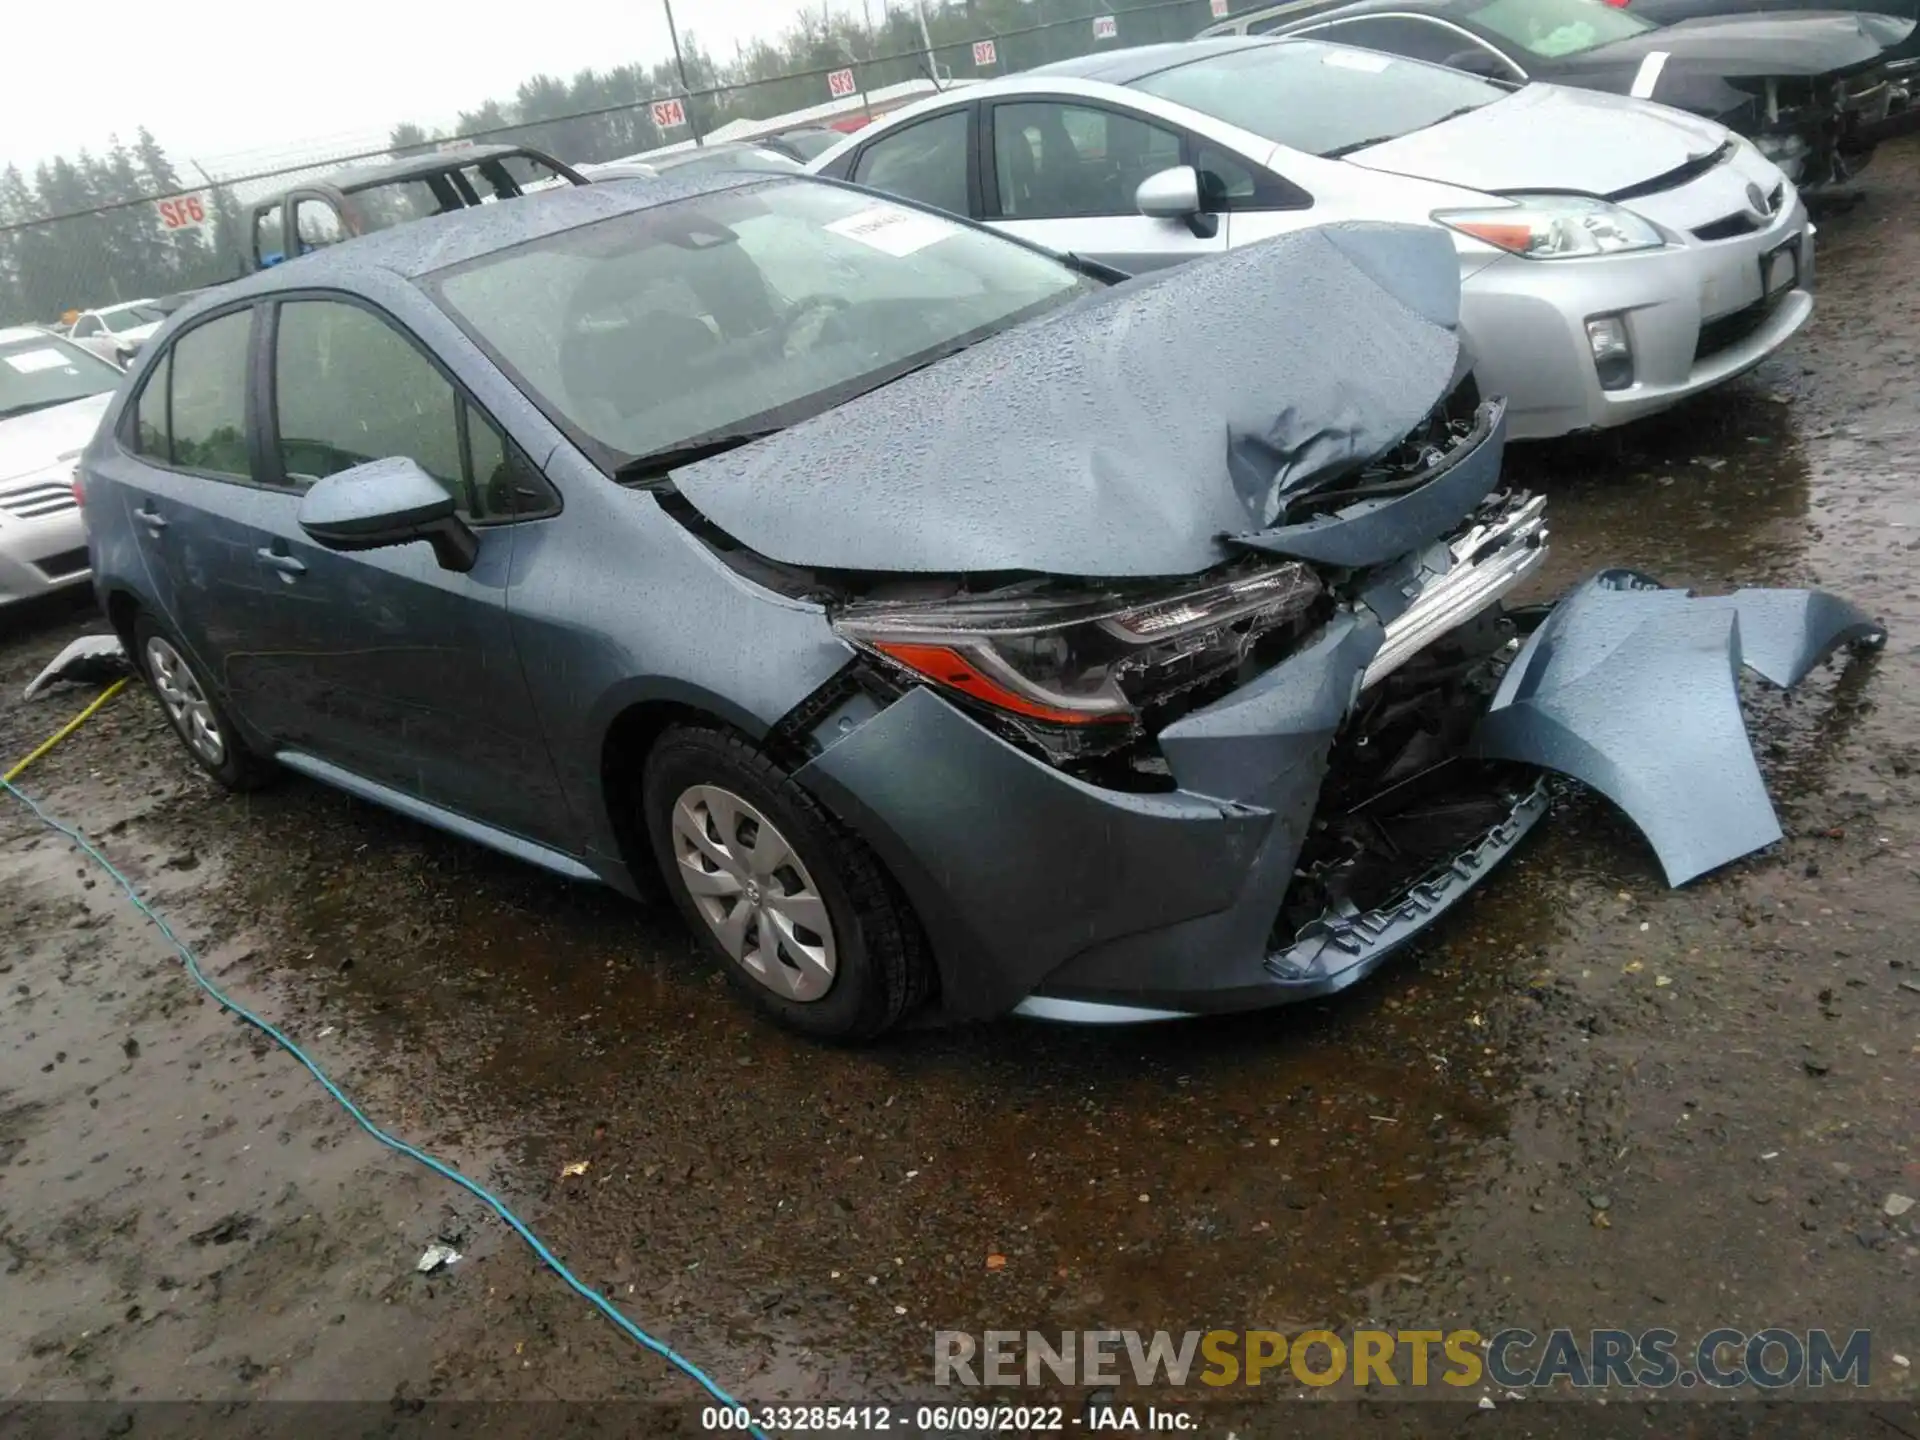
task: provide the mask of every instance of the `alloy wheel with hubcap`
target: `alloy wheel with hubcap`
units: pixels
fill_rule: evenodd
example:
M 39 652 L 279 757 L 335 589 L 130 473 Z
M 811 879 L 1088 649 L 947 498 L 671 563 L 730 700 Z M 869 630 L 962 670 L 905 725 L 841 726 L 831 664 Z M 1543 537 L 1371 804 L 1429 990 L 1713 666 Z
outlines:
M 174 726 L 194 753 L 216 770 L 227 761 L 227 744 L 216 712 L 183 657 L 165 637 L 154 635 L 147 637 L 143 653 L 153 687 Z
M 832 919 L 811 875 L 790 842 L 765 814 L 737 794 L 713 784 L 687 786 L 673 804 L 671 818 L 674 863 L 695 907 L 727 955 L 755 981 L 783 998 L 801 1002 L 818 1001 L 832 988 L 838 964 Z

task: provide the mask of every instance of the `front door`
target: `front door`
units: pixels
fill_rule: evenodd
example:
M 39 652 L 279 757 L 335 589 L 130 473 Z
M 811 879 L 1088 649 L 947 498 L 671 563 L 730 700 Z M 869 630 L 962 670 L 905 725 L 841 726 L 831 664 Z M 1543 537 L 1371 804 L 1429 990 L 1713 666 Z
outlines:
M 490 482 L 507 454 L 501 433 L 414 342 L 383 315 L 346 299 L 315 296 L 281 303 L 268 340 L 274 384 L 260 406 L 266 465 L 278 504 L 254 516 L 260 530 L 254 558 L 274 600 L 262 610 L 273 633 L 271 674 L 278 693 L 264 701 L 285 743 L 420 799 L 543 843 L 572 849 L 575 841 L 508 625 L 507 598 L 516 526 Z M 425 542 L 340 554 L 313 542 L 298 525 L 299 496 L 321 478 L 373 459 L 408 456 L 451 491 L 479 538 L 479 560 L 468 573 L 443 569 Z

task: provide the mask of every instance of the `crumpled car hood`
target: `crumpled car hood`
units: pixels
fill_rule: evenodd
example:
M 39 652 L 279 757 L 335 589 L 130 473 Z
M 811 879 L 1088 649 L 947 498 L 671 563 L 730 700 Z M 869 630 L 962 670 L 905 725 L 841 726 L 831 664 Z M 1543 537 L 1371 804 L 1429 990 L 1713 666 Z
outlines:
M 1395 445 L 1443 398 L 1457 371 L 1458 265 L 1451 242 L 1434 227 L 1355 223 L 1296 233 L 1133 281 L 1004 333 L 769 439 L 674 471 L 673 485 L 701 513 L 744 545 L 774 560 L 813 567 L 888 572 L 1030 572 L 1114 578 L 1195 573 L 1231 555 L 1221 538 L 1275 527 L 1288 494 L 1376 459 Z

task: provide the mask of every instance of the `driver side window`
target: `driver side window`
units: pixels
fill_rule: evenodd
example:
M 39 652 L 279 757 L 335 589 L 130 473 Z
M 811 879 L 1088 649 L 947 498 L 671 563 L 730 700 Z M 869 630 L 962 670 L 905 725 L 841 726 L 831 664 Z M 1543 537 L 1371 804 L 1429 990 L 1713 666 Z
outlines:
M 1176 132 L 1115 111 L 1054 102 L 996 104 L 992 111 L 994 160 L 1000 215 L 1007 219 L 1132 216 L 1137 186 L 1151 175 L 1181 163 L 1181 138 Z
M 368 461 L 399 456 L 410 458 L 448 490 L 468 518 L 481 521 L 551 509 L 551 497 L 488 418 L 466 402 L 452 384 L 403 333 L 368 309 L 339 301 L 295 300 L 281 305 L 276 342 L 275 429 L 279 458 L 287 478 L 297 488 Z

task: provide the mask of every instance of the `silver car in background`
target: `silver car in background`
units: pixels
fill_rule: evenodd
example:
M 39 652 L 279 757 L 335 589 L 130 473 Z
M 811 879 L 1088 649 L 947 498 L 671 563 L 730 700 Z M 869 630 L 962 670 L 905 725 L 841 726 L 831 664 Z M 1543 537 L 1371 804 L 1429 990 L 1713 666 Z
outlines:
M 1461 262 L 1462 316 L 1482 394 L 1506 396 L 1511 435 L 1530 439 L 1616 426 L 1669 407 L 1747 371 L 1795 335 L 1813 313 L 1814 229 L 1794 185 L 1749 143 L 1717 124 L 1644 101 L 1541 84 L 1514 89 L 1438 66 L 1318 41 L 1228 37 L 1085 57 L 931 98 L 874 124 L 814 161 L 810 169 L 956 211 L 1051 248 L 1138 273 L 1328 222 L 1363 219 L 1427 223 L 1447 229 Z
M 77 458 L 94 433 L 122 377 L 121 370 L 71 341 L 36 327 L 0 328 L 0 607 L 88 581 L 90 575 L 85 532 L 75 486 Z

